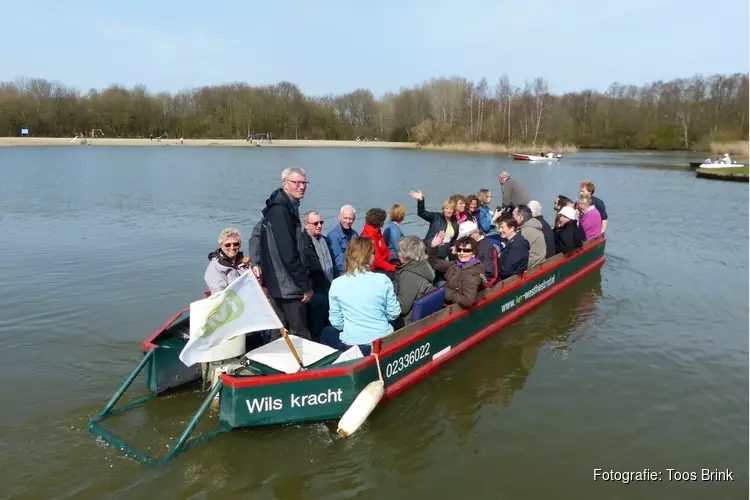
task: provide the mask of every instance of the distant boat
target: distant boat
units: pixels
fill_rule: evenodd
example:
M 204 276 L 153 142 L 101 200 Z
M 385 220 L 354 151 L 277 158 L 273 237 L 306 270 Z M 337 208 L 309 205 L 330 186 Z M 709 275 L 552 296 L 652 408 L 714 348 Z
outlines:
M 558 154 L 556 157 L 548 158 L 543 156 L 520 154 L 510 153 L 509 156 L 515 160 L 526 161 L 558 161 L 563 156 Z

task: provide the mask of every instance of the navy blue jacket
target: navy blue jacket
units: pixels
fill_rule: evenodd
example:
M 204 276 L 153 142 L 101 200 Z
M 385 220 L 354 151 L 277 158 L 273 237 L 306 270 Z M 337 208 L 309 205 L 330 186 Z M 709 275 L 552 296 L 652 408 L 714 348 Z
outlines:
M 500 256 L 500 268 L 499 272 L 501 281 L 511 276 L 519 274 L 527 270 L 528 266 L 530 247 L 529 243 L 522 235 L 518 231 L 505 245 Z
M 604 202 L 600 199 L 592 195 L 592 203 L 596 209 L 600 212 L 602 221 L 607 220 L 608 218 Z

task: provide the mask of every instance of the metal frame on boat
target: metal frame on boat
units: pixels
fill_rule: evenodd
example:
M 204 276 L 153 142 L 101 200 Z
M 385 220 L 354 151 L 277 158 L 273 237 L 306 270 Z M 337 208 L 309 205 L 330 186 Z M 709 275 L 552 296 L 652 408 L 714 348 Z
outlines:
M 601 237 L 585 242 L 583 248 L 566 256 L 559 254 L 519 276 L 511 277 L 482 292 L 477 303 L 467 310 L 452 304 L 372 344 L 372 355 L 330 366 L 309 367 L 300 372 L 242 376 L 221 374 L 201 406 L 166 457 L 156 461 L 135 450 L 98 424 L 112 415 L 142 404 L 169 390 L 199 379 L 201 375 L 199 366 L 188 368 L 178 358 L 186 342 L 183 337 L 189 326 L 188 309 L 181 310 L 143 343 L 145 357 L 100 413 L 89 422 L 90 431 L 142 463 L 159 464 L 172 459 L 187 447 L 231 429 L 312 421 L 325 421 L 341 418 L 361 391 L 381 374 L 385 389 L 385 399 L 393 397 L 427 376 L 441 365 L 524 315 L 533 308 L 604 264 L 606 239 Z M 196 425 L 217 395 L 219 395 L 219 428 L 188 442 Z M 149 395 L 117 409 L 113 408 L 140 372 L 144 371 Z

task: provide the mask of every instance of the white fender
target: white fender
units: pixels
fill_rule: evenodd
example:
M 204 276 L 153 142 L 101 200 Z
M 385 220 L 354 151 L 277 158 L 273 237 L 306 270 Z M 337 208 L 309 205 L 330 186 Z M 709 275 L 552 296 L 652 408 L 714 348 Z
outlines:
M 347 437 L 354 433 L 365 421 L 375 408 L 384 395 L 384 382 L 380 380 L 370 383 L 363 389 L 339 421 L 337 432 L 341 437 Z

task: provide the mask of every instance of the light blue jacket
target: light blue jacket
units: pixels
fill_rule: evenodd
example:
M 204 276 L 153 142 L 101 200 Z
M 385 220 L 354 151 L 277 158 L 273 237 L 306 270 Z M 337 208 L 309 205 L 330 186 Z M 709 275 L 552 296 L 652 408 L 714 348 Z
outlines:
M 391 254 L 392 258 L 398 258 L 398 253 L 399 241 L 404 237 L 403 233 L 398 225 L 392 221 L 389 221 L 386 225 L 382 232 L 383 236 Z
M 341 332 L 339 339 L 345 343 L 351 345 L 367 344 L 394 332 L 390 321 L 397 319 L 401 311 L 391 280 L 384 274 L 367 271 L 351 275 L 343 275 L 333 280 L 329 292 L 329 319 L 332 326 Z
M 349 242 L 353 238 L 358 236 L 358 233 L 353 228 L 346 232 L 345 232 L 340 223 L 333 227 L 326 236 L 326 238 L 332 256 L 340 274 L 342 275 L 345 261 L 345 252 Z

